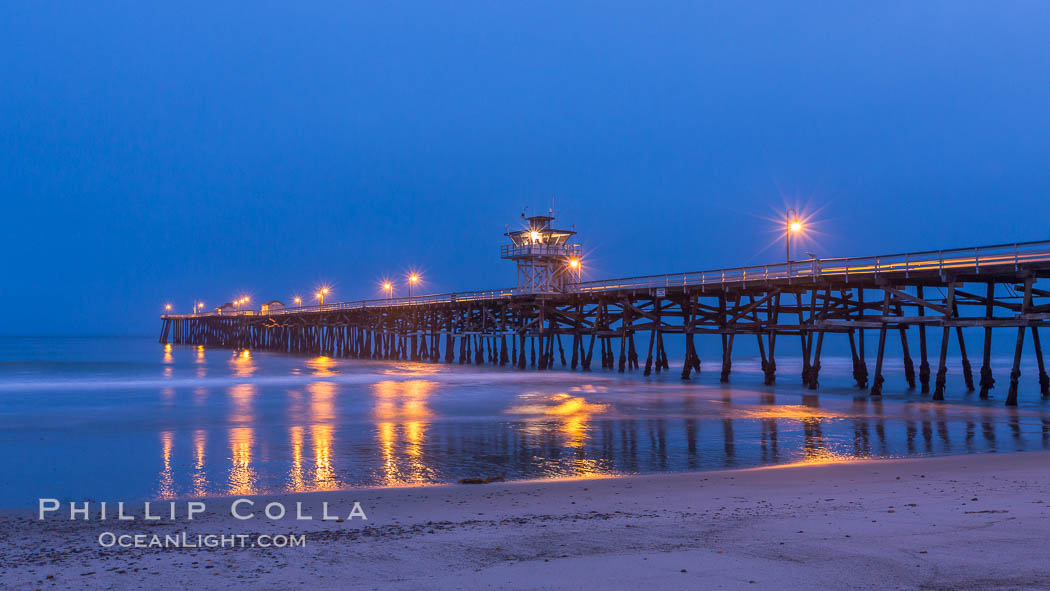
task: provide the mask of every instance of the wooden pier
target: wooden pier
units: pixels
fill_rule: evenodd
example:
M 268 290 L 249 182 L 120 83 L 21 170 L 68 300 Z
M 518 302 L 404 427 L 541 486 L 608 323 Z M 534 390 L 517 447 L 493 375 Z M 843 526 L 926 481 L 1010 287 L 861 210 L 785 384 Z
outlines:
M 801 384 L 817 390 L 826 338 L 848 339 L 855 383 L 877 397 L 883 393 L 886 341 L 899 338 L 903 359 L 903 385 L 944 401 L 950 348 L 961 355 L 960 370 L 967 390 L 987 399 L 997 382 L 990 366 L 993 328 L 1016 334 L 1005 404 L 1017 405 L 1026 336 L 1029 332 L 1039 374 L 1032 380 L 1042 398 L 1050 397 L 1050 381 L 1044 363 L 1039 330 L 1050 318 L 1050 290 L 1039 289 L 1037 281 L 1050 276 L 1049 241 L 858 258 L 822 259 L 690 273 L 581 282 L 574 274 L 532 272 L 537 260 L 529 260 L 530 278 L 543 277 L 544 283 L 520 283 L 518 288 L 341 303 L 267 311 L 244 311 L 163 316 L 160 342 L 353 358 L 496 365 L 547 370 L 558 367 L 643 372 L 680 371 L 683 380 L 702 370 L 695 339 L 702 337 L 720 339 L 722 355 L 715 362 L 721 381 L 730 380 L 734 345 L 739 338 L 755 338 L 766 385 L 777 379 L 777 355 L 787 339 L 798 344 L 802 354 Z M 683 340 L 685 354 L 672 371 L 665 344 L 672 338 Z M 963 328 L 983 328 L 982 342 L 966 343 Z M 537 248 L 515 241 L 505 259 Z M 555 246 L 543 246 L 543 254 L 557 263 Z M 874 366 L 868 369 L 869 351 L 874 345 Z M 579 246 L 564 245 L 570 258 Z M 972 366 L 970 354 L 978 355 L 979 369 Z

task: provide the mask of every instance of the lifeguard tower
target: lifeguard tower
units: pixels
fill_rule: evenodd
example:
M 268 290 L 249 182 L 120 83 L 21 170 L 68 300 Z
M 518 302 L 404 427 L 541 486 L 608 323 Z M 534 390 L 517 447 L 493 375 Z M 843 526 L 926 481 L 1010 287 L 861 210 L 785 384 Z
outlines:
M 580 281 L 582 268 L 581 255 L 581 245 L 568 242 L 577 232 L 570 230 L 555 230 L 551 225 L 555 218 L 551 215 L 540 215 L 527 217 L 522 213 L 525 228 L 517 231 L 509 231 L 505 234 L 513 244 L 501 246 L 501 258 L 514 260 L 517 265 L 517 293 L 553 293 L 564 292 L 569 285 Z

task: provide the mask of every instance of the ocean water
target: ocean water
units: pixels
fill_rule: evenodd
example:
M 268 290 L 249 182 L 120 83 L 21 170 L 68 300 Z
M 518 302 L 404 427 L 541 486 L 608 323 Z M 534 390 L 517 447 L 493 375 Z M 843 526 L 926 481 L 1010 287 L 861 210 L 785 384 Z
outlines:
M 723 469 L 788 463 L 844 461 L 869 458 L 1050 449 L 1050 404 L 1039 399 L 1032 359 L 1025 363 L 1020 407 L 1003 408 L 1009 359 L 995 357 L 996 399 L 987 402 L 965 392 L 957 362 L 949 378 L 949 402 L 937 403 L 906 389 L 899 360 L 886 362 L 886 395 L 877 400 L 850 386 L 848 357 L 824 357 L 820 391 L 805 390 L 800 383 L 801 360 L 787 356 L 778 357 L 778 384 L 764 387 L 756 358 L 735 358 L 731 384 L 718 384 L 718 361 L 706 361 L 702 375 L 684 383 L 674 362 L 670 372 L 645 379 L 640 373 L 545 371 L 421 363 L 376 362 L 160 345 L 153 338 L 0 338 L 0 507 L 32 507 L 41 496 L 69 500 L 135 500 L 451 482 L 478 477 L 517 479 Z

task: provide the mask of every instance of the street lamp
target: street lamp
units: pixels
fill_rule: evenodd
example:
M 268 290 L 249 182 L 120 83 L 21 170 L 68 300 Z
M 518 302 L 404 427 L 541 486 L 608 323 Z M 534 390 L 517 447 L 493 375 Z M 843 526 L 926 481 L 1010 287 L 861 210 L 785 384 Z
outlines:
M 202 302 L 198 301 L 196 304 L 195 308 L 195 312 L 199 314 L 203 311 L 205 304 Z
M 418 274 L 413 273 L 408 276 L 408 297 L 411 298 L 411 292 L 413 284 L 417 283 L 420 279 Z
M 325 296 L 329 293 L 329 287 L 323 287 L 314 295 L 319 301 L 322 306 L 324 305 L 324 300 Z
M 382 284 L 382 289 L 388 293 L 388 299 L 392 299 L 392 290 L 393 286 L 391 282 L 387 281 Z
M 165 311 L 169 311 L 169 313 L 172 309 L 172 305 L 169 303 L 170 304 L 165 304 Z
M 578 282 L 580 278 L 582 273 L 582 265 L 580 259 L 576 257 L 571 257 L 568 261 L 568 266 L 570 270 L 570 273 Z
M 785 233 L 786 239 L 786 262 L 790 273 L 791 255 L 791 251 L 790 247 L 792 234 L 796 234 L 802 231 L 803 227 L 802 222 L 799 220 L 797 211 L 793 208 L 790 208 L 787 213 L 786 222 L 786 229 Z
M 293 300 L 297 307 L 301 308 L 302 306 L 302 300 L 300 296 L 295 296 Z

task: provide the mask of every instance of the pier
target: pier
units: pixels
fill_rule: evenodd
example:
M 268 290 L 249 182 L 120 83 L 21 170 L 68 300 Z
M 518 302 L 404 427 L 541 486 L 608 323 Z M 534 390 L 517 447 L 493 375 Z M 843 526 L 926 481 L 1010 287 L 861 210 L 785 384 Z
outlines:
M 1021 382 L 1021 362 L 1028 333 L 1039 371 L 1031 383 L 1041 398 L 1050 398 L 1050 380 L 1045 367 L 1039 331 L 1050 320 L 1050 290 L 1037 288 L 1037 280 L 1050 277 L 1050 241 L 838 259 L 823 258 L 689 273 L 581 281 L 580 246 L 569 242 L 576 232 L 552 228 L 553 217 L 533 216 L 524 230 L 506 233 L 511 242 L 502 247 L 501 256 L 518 264 L 518 284 L 514 288 L 369 300 L 287 308 L 163 315 L 159 342 L 354 358 L 508 366 L 546 370 L 557 368 L 652 372 L 678 371 L 685 381 L 701 371 L 702 361 L 696 347 L 696 338 L 720 339 L 722 355 L 712 362 L 722 382 L 730 381 L 734 345 L 739 338 L 755 338 L 766 385 L 777 380 L 776 354 L 787 338 L 802 350 L 801 384 L 818 389 L 825 338 L 848 339 L 855 385 L 878 397 L 883 392 L 887 340 L 899 338 L 903 359 L 902 385 L 944 401 L 950 347 L 959 353 L 965 388 L 986 400 L 998 382 L 991 369 L 993 329 L 1012 331 L 1016 336 L 1004 404 L 1016 406 Z M 672 370 L 665 345 L 672 338 L 684 341 L 684 359 Z M 967 344 L 963 328 L 983 328 L 982 341 Z M 874 367 L 868 368 L 869 352 L 874 346 Z

